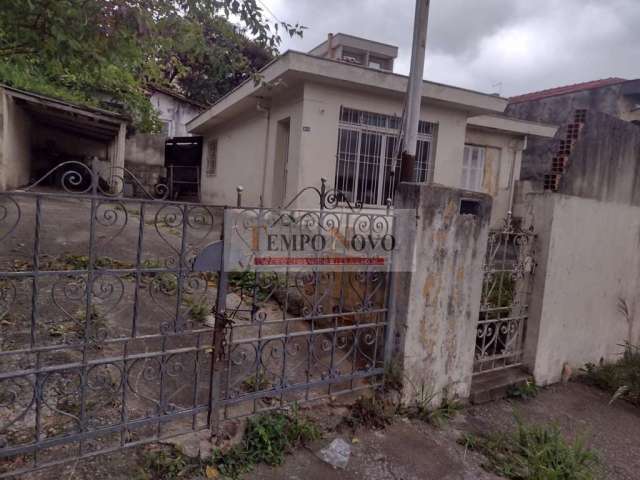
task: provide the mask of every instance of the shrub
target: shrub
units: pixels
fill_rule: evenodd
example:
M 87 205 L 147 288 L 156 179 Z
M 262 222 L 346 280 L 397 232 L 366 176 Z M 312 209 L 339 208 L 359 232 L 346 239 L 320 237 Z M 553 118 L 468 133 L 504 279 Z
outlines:
M 640 347 L 625 343 L 623 346 L 624 350 L 620 358 L 615 363 L 605 363 L 600 365 L 596 365 L 592 363 L 586 364 L 583 370 L 586 373 L 585 380 L 594 385 L 613 394 L 612 401 L 618 398 L 623 398 L 640 407 Z
M 519 421 L 517 431 L 512 434 L 493 434 L 481 436 L 467 434 L 458 441 L 467 448 L 479 452 L 487 457 L 487 463 L 482 465 L 487 470 L 512 480 L 591 480 L 596 478 L 598 463 L 597 455 L 585 447 L 583 440 L 579 438 L 572 442 L 565 441 L 558 427 L 550 426 L 527 425 Z
M 291 413 L 282 413 L 278 412 L 261 415 L 248 420 L 247 427 L 242 442 L 225 453 L 218 451 L 214 452 L 213 463 L 222 475 L 234 479 L 238 478 L 242 474 L 251 471 L 256 464 L 263 463 L 273 466 L 282 464 L 285 454 L 296 448 L 320 437 L 320 431 L 314 423 L 300 416 L 297 407 L 294 407 Z

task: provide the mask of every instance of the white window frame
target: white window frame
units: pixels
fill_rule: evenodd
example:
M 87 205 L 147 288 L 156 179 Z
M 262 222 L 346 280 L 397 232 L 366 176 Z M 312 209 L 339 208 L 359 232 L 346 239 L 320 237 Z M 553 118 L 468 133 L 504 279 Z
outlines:
M 389 169 L 392 160 L 387 150 L 393 147 L 392 142 L 396 141 L 398 132 L 400 121 L 398 117 L 353 109 L 342 106 L 338 123 L 338 139 L 336 161 L 335 188 L 343 192 L 350 202 L 357 203 L 361 201 L 366 205 L 381 206 L 386 204 L 385 193 L 392 198 L 395 185 L 387 185 L 391 180 Z M 436 124 L 421 121 L 419 130 L 416 169 L 416 177 L 420 183 L 430 183 L 433 179 Z M 373 145 L 367 142 L 366 146 L 372 146 L 377 158 L 362 152 L 362 134 L 380 137 L 379 146 L 376 138 Z M 342 135 L 355 135 L 356 150 L 341 152 Z M 359 188 L 360 180 L 375 189 L 374 203 L 363 201 L 372 196 Z M 352 182 L 348 182 L 349 167 L 355 167 Z M 398 161 L 396 168 L 396 182 L 399 174 L 400 166 Z M 372 177 L 360 177 L 373 173 Z M 421 163 L 419 158 L 426 158 Z M 351 157 L 344 160 L 340 158 Z
M 486 157 L 486 147 L 472 144 L 465 144 L 463 158 L 461 180 L 461 188 L 479 192 L 483 191 L 484 176 L 484 172 Z
M 218 138 L 212 139 L 207 142 L 206 155 L 206 176 L 217 176 L 218 154 Z

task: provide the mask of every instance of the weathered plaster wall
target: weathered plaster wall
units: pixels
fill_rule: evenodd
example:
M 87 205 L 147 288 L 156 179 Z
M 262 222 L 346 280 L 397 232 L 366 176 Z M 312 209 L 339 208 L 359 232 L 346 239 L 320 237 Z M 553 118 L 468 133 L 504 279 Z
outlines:
M 30 182 L 31 154 L 30 144 L 31 140 L 31 121 L 28 114 L 22 108 L 15 104 L 14 99 L 0 90 L 2 106 L 2 156 L 0 164 L 0 189 L 8 190 L 26 185 Z
M 510 116 L 524 120 L 536 121 L 559 125 L 569 123 L 576 109 L 585 109 L 605 113 L 616 116 L 629 109 L 628 101 L 621 94 L 621 84 L 604 87 L 545 98 L 528 102 L 512 103 L 507 106 L 506 114 Z
M 164 168 L 165 144 L 167 137 L 161 134 L 138 134 L 126 139 L 125 150 L 125 162 L 127 165 L 131 164 L 151 166 Z
M 569 159 L 568 166 L 562 177 L 559 192 L 566 194 L 612 202 L 640 205 L 640 127 L 612 116 L 596 112 L 588 112 L 585 125 Z
M 201 109 L 187 102 L 182 101 L 174 97 L 158 91 L 154 91 L 150 98 L 151 103 L 158 113 L 161 121 L 166 122 L 167 126 L 166 136 L 172 137 L 189 136 L 189 134 L 186 130 L 186 123 L 192 119 L 200 113 Z
M 509 104 L 506 110 L 507 115 L 524 120 L 536 121 L 560 125 L 565 125 L 571 122 L 576 109 L 585 109 L 591 112 L 599 112 L 622 118 L 633 116 L 631 112 L 634 106 L 629 98 L 623 96 L 621 90 L 623 85 L 612 85 L 605 87 L 562 95 L 521 103 Z M 523 157 L 522 180 L 534 180 L 541 187 L 544 174 L 549 173 L 552 158 L 558 140 L 537 138 L 532 138 L 528 148 Z M 556 136 L 557 139 L 564 138 L 564 129 L 561 129 Z
M 529 324 L 526 332 L 525 361 L 532 370 L 537 382 L 543 385 L 559 381 L 564 363 L 568 362 L 575 372 L 587 362 L 598 363 L 601 359 L 613 361 L 620 352 L 620 344 L 627 340 L 637 344 L 640 340 L 640 326 L 637 318 L 640 306 L 640 207 L 550 193 L 529 195 L 530 213 L 535 220 L 537 239 L 537 266 L 531 300 Z M 627 301 L 633 318 L 628 322 L 618 310 L 620 299 Z
M 396 358 L 400 360 L 404 371 L 405 385 L 403 394 L 405 402 L 413 402 L 422 387 L 434 395 L 434 403 L 441 401 L 443 392 L 461 398 L 467 398 L 470 392 L 477 320 L 479 313 L 482 279 L 482 267 L 488 236 L 492 200 L 488 195 L 434 185 L 400 184 L 397 208 L 415 209 L 414 224 L 399 225 L 398 235 L 407 235 L 413 248 L 412 254 L 416 268 L 412 273 L 397 273 L 393 289 L 392 317 L 395 327 L 393 335 Z M 460 200 L 473 199 L 478 204 L 478 215 L 459 215 Z

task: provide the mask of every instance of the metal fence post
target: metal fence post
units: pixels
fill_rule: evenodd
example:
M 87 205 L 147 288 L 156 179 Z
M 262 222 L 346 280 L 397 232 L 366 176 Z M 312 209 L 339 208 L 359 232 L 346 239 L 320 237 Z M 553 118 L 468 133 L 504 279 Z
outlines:
M 220 407 L 222 395 L 222 382 L 225 357 L 226 313 L 226 301 L 228 285 L 228 276 L 225 268 L 224 259 L 224 229 L 225 221 L 223 212 L 223 218 L 221 234 L 222 248 L 220 265 L 218 271 L 218 288 L 216 294 L 215 318 L 213 340 L 210 405 L 208 422 L 213 436 L 217 435 L 220 423 Z

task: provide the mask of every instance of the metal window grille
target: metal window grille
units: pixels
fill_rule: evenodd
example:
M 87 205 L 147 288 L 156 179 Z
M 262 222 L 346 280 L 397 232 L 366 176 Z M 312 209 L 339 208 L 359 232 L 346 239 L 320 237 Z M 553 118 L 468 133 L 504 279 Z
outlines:
M 399 117 L 341 107 L 338 137 L 336 175 L 335 187 L 352 201 L 372 205 L 384 205 L 388 198 L 392 198 L 399 178 L 399 161 L 396 165 L 396 174 L 392 177 L 390 173 L 400 124 Z M 418 182 L 424 183 L 432 180 L 433 171 L 432 144 L 435 131 L 435 124 L 420 120 L 416 160 L 416 177 Z

